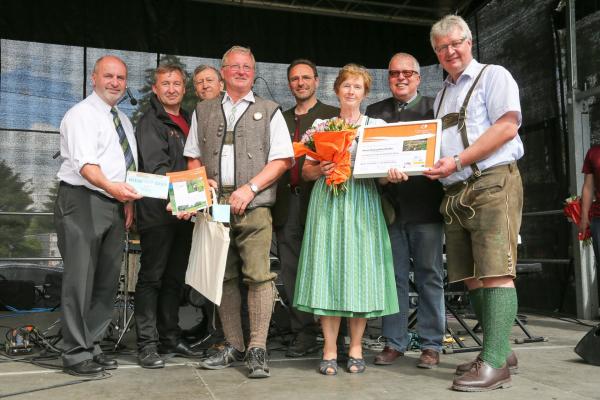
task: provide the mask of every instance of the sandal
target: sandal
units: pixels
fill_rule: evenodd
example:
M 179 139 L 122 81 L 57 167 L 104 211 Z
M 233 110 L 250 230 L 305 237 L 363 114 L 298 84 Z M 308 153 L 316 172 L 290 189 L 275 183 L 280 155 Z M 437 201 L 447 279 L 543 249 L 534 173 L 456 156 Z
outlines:
M 346 368 L 347 372 L 352 373 L 362 373 L 364 372 L 366 368 L 366 364 L 364 359 L 363 358 L 359 358 L 359 359 L 353 357 L 349 357 L 347 363 Z
M 319 366 L 319 372 L 324 375 L 337 375 L 338 366 L 337 361 L 337 359 L 332 359 L 330 360 L 321 360 Z

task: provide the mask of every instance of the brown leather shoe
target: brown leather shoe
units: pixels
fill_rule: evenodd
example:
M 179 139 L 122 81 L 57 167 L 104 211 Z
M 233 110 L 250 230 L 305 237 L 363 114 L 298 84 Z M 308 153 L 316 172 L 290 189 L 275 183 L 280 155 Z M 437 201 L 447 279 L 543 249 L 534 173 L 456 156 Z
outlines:
M 501 368 L 493 368 L 482 360 L 478 359 L 473 365 L 472 369 L 461 376 L 454 379 L 453 384 L 451 388 L 456 391 L 473 392 L 488 391 L 500 388 L 506 388 L 511 386 L 511 379 L 509 370 L 506 364 Z
M 518 360 L 513 350 L 509 355 L 506 360 L 511 376 L 512 375 L 518 374 Z M 480 359 L 480 353 L 475 360 L 465 363 L 461 364 L 456 367 L 455 375 L 461 375 L 469 371 L 475 363 L 476 361 Z
M 439 356 L 440 358 L 439 352 L 432 349 L 424 349 L 421 353 L 417 366 L 418 368 L 431 369 L 437 367 L 439 363 Z
M 404 355 L 404 353 L 387 346 L 385 346 L 383 350 L 375 357 L 374 362 L 375 365 L 389 365 L 393 363 L 397 358 Z

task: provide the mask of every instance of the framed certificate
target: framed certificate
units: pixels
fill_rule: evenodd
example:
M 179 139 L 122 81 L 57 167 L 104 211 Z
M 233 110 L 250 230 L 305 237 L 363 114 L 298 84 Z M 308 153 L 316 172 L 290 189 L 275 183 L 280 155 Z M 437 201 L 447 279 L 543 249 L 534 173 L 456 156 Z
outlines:
M 366 126 L 360 136 L 354 165 L 353 176 L 357 178 L 386 177 L 390 168 L 396 168 L 409 175 L 420 175 L 424 171 L 431 168 L 439 160 L 441 140 L 441 119 L 427 120 L 393 123 L 382 125 Z

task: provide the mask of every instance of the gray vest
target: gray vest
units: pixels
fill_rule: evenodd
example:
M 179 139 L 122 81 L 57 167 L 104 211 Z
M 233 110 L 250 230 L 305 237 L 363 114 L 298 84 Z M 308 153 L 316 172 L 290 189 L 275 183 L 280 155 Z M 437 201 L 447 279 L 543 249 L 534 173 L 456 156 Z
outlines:
M 255 102 L 250 105 L 238 120 L 233 130 L 233 142 L 235 154 L 235 188 L 245 185 L 267 165 L 270 148 L 270 122 L 275 112 L 279 109 L 279 105 L 271 101 L 255 96 Z M 208 178 L 214 179 L 222 188 L 221 177 L 221 153 L 225 140 L 226 120 L 222 105 L 223 95 L 213 99 L 199 102 L 196 108 L 197 128 L 197 139 L 200 149 L 202 162 L 206 169 Z M 249 209 L 264 206 L 270 206 L 274 204 L 276 196 L 276 183 L 261 191 L 247 207 Z

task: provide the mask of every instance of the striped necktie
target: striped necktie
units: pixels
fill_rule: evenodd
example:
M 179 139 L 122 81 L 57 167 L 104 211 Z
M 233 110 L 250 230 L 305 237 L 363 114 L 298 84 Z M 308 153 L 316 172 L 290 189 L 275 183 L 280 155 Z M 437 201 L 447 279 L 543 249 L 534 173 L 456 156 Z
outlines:
M 119 137 L 119 141 L 125 157 L 126 167 L 126 171 L 136 171 L 136 167 L 133 155 L 126 135 L 115 107 L 111 107 L 111 113 L 113 116 L 113 121 L 117 132 Z

